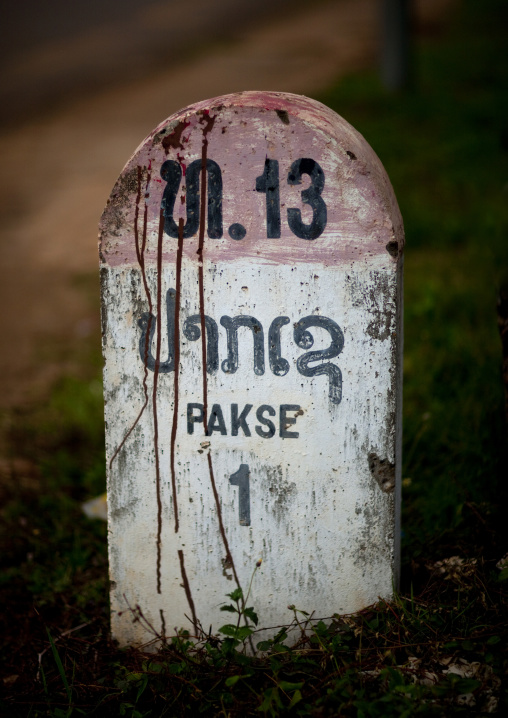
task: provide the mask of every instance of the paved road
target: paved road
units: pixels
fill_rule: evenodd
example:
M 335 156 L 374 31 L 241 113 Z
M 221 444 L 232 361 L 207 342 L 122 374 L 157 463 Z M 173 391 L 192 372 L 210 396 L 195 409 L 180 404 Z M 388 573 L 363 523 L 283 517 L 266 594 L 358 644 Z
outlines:
M 376 57 L 378 0 L 324 0 L 280 16 L 271 14 L 261 25 L 245 26 L 234 42 L 197 41 L 175 61 L 163 64 L 138 78 L 118 80 L 87 94 L 80 89 L 52 108 L 38 109 L 22 123 L 6 127 L 0 133 L 0 250 L 2 258 L 0 281 L 0 336 L 0 406 L 14 406 L 41 394 L 60 373 L 83 360 L 80 353 L 88 340 L 99 341 L 98 311 L 89 296 L 98 296 L 97 220 L 119 172 L 142 139 L 164 118 L 193 101 L 246 89 L 278 90 L 312 95 L 346 72 L 373 64 Z M 425 22 L 434 22 L 454 0 L 421 0 Z M 153 13 L 164 5 L 154 2 L 147 8 L 144 23 L 156 24 Z M 63 49 L 56 42 L 51 59 L 53 65 Z
M 180 59 L 193 57 L 202 45 L 235 40 L 242 36 L 248 26 L 272 21 L 283 14 L 292 14 L 304 4 L 304 0 L 187 0 L 62 0 L 25 0 L 21 2 L 3 2 L 0 30 L 0 123 L 6 124 L 25 118 L 28 113 L 47 108 L 114 83 L 130 81 L 146 75 L 155 68 L 172 64 Z M 319 6 L 322 0 L 313 0 L 313 7 Z

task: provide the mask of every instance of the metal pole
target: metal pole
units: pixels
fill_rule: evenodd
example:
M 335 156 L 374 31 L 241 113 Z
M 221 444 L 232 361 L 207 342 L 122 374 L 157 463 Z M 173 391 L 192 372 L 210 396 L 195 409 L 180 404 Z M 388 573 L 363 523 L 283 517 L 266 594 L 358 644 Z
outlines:
M 388 90 L 397 91 L 407 87 L 409 79 L 410 15 L 410 0 L 381 0 L 381 24 L 382 36 L 381 59 L 381 77 L 384 85 Z

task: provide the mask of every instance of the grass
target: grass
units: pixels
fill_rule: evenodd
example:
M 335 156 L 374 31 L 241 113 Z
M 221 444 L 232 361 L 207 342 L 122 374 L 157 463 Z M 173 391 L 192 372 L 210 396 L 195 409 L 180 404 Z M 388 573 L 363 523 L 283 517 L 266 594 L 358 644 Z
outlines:
M 402 95 L 387 95 L 372 73 L 350 77 L 319 98 L 348 119 L 375 148 L 391 177 L 406 224 L 403 531 L 401 595 L 352 616 L 335 617 L 329 628 L 294 609 L 293 628 L 309 628 L 294 647 L 288 648 L 284 629 L 263 644 L 255 658 L 238 649 L 250 639 L 256 642 L 255 606 L 245 615 L 249 628 L 239 622 L 242 600 L 231 594 L 230 619 L 217 636 L 194 638 L 183 632 L 169 640 L 158 654 L 118 650 L 108 637 L 106 527 L 81 515 L 80 502 L 104 491 L 103 424 L 97 350 L 81 378 L 62 379 L 46 404 L 5 416 L 3 432 L 10 460 L 2 464 L 1 563 L 0 591 L 3 692 L 0 711 L 10 716 L 163 716 L 209 715 L 394 716 L 507 713 L 508 570 L 495 566 L 508 550 L 504 531 L 508 459 L 499 337 L 496 322 L 496 294 L 508 275 L 508 94 L 508 56 L 504 48 L 508 9 L 502 0 L 465 1 L 445 34 L 415 48 L 415 88 Z M 144 620 L 135 608 L 133 619 Z

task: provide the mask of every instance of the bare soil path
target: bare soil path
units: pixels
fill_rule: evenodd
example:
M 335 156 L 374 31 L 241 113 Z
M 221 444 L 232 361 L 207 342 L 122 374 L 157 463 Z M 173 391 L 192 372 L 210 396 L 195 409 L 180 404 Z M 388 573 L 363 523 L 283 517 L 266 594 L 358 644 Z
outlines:
M 180 108 L 195 101 L 240 90 L 275 90 L 309 94 L 318 92 L 340 76 L 375 63 L 378 43 L 378 0 L 327 0 L 299 7 L 295 13 L 243 33 L 238 42 L 205 45 L 198 54 L 128 83 L 119 81 L 104 90 L 80 98 L 75 93 L 68 103 L 52 113 L 35 114 L 20 126 L 3 130 L 0 136 L 0 248 L 2 257 L 0 291 L 0 407 L 9 408 L 43 395 L 55 378 L 72 366 L 82 342 L 99 337 L 98 290 L 97 223 L 114 181 L 132 152 L 155 125 Z M 422 30 L 442 21 L 454 0 L 420 0 L 416 4 L 417 28 Z

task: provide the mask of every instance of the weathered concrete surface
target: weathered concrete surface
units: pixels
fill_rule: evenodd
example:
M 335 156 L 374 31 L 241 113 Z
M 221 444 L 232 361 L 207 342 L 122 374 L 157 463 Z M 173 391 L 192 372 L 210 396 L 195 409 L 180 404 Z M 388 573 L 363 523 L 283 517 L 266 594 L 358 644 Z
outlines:
M 101 222 L 101 259 L 102 271 L 112 623 L 114 636 L 123 644 L 141 644 L 152 638 L 142 622 L 133 623 L 128 607 L 139 605 L 151 625 L 161 632 L 175 626 L 217 628 L 225 622 L 219 607 L 235 583 L 246 588 L 257 560 L 264 559 L 253 584 L 251 599 L 265 627 L 288 622 L 288 602 L 321 617 L 358 610 L 382 597 L 389 598 L 397 581 L 400 471 L 403 226 L 393 191 L 381 163 L 362 137 L 344 120 L 322 105 L 303 97 L 279 93 L 240 93 L 193 105 L 165 121 L 143 142 L 118 179 Z
M 0 247 L 2 255 L 0 332 L 4 340 L 0 352 L 0 406 L 7 407 L 41 395 L 61 372 L 70 367 L 73 347 L 86 335 L 99 336 L 98 317 L 74 276 L 96 272 L 96 227 L 102 208 L 119 170 L 138 142 L 164 117 L 191 102 L 207 97 L 254 87 L 312 94 L 352 69 L 373 65 L 376 57 L 377 0 L 344 0 L 312 5 L 280 21 L 266 17 L 262 27 L 247 27 L 238 41 L 229 45 L 205 45 L 195 57 L 185 56 L 177 66 L 164 67 L 144 78 L 130 81 L 123 75 L 104 92 L 77 96 L 43 115 L 38 111 L 22 125 L 2 132 L 0 139 Z M 54 46 L 25 57 L 26 64 L 9 70 L 36 76 L 44 83 L 43 69 L 50 73 L 73 54 L 99 51 L 94 39 L 84 36 L 71 46 Z M 455 0 L 420 0 L 415 4 L 418 32 L 434 31 Z M 82 93 L 83 85 L 78 72 L 75 83 Z

